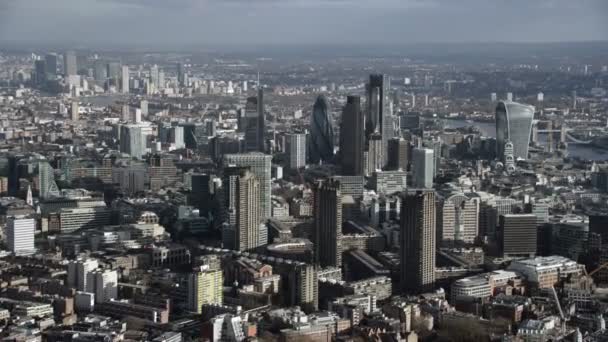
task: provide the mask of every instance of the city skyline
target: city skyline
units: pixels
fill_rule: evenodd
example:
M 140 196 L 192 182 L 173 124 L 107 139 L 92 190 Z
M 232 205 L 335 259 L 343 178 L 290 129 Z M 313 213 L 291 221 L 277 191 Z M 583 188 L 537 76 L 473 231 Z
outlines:
M 476 341 L 608 341 L 606 295 L 608 288 L 608 41 L 533 44 L 535 39 L 604 39 L 607 3 L 591 0 L 575 3 L 564 0 L 377 0 L 0 0 L 0 267 L 3 289 L 0 293 L 0 340 L 140 342 L 353 341 L 461 342 Z M 527 43 L 463 43 L 487 39 L 521 41 Z

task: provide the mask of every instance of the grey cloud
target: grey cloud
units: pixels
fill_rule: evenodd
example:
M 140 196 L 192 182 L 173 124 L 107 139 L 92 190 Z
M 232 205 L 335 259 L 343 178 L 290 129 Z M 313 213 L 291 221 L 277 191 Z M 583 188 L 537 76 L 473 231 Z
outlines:
M 243 45 L 270 44 L 338 44 L 401 44 L 413 42 L 518 41 L 608 40 L 608 1 L 602 0 L 335 0 L 0 0 L 4 7 L 0 14 L 0 40 L 66 42 L 136 44 L 154 46 L 166 44 L 177 44 L 187 46 L 205 46 L 213 44 Z

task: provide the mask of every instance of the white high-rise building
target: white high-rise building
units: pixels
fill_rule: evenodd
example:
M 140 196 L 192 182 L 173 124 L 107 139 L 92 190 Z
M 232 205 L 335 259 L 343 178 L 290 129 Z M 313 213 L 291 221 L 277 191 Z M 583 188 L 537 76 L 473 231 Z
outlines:
M 136 108 L 134 112 L 133 118 L 133 122 L 136 123 L 141 123 L 142 119 L 142 114 L 141 109 L 137 108 Z
M 125 65 L 122 66 L 121 79 L 121 89 L 122 93 L 129 93 L 129 67 Z
M 69 76 L 73 75 L 77 75 L 77 59 L 75 54 L 73 51 L 69 51 L 65 53 L 64 58 L 64 76 L 68 77 Z
M 420 148 L 414 148 L 412 155 L 412 187 L 419 189 L 429 189 L 433 187 L 434 167 L 434 152 L 432 149 Z
M 158 83 L 157 87 L 159 90 L 163 90 L 165 87 L 165 75 L 163 71 L 159 71 L 158 76 Z
M 507 101 L 513 101 L 513 93 L 509 92 L 507 94 Z
M 143 116 L 147 116 L 149 112 L 148 111 L 148 102 L 147 100 L 143 100 L 140 102 L 140 106 L 141 112 Z
M 79 112 L 80 110 L 78 101 L 75 101 L 71 103 L 71 112 L 70 110 L 71 120 L 74 121 L 79 121 Z
M 9 217 L 6 228 L 6 241 L 8 249 L 16 255 L 26 255 L 33 254 L 35 251 L 34 241 L 35 229 L 35 221 L 33 218 L 17 217 Z
M 175 149 L 180 149 L 185 148 L 184 131 L 184 127 L 182 126 L 175 126 L 171 128 L 170 135 L 170 140 L 173 145 L 174 145 Z
M 117 293 L 118 275 L 116 270 L 97 270 L 92 272 L 87 273 L 86 291 L 95 294 L 95 303 L 101 303 L 109 301 L 118 297 Z
M 290 168 L 294 169 L 298 169 L 306 165 L 306 134 L 293 134 L 290 136 L 289 143 L 290 148 L 289 152 Z
M 127 122 L 129 122 L 131 118 L 130 113 L 130 109 L 129 105 L 123 105 L 121 111 L 122 121 Z

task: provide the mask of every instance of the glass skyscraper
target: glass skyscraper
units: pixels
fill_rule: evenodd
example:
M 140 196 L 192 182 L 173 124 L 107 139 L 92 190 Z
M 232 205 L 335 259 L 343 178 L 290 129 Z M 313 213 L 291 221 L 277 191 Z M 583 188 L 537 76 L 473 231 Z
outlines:
M 513 156 L 516 160 L 518 158 L 527 159 L 535 107 L 510 101 L 502 101 L 497 104 L 496 115 L 497 158 L 503 159 L 505 150 L 505 145 L 510 141 L 513 145 Z
M 362 112 L 360 97 L 356 96 L 348 96 L 346 104 L 343 109 L 342 117 L 342 121 L 340 129 L 340 148 L 342 175 L 346 175 L 359 176 L 364 174 L 364 165 L 363 161 L 365 140 L 364 131 L 364 125 L 365 119 Z
M 310 128 L 309 159 L 311 163 L 316 164 L 321 161 L 328 162 L 333 158 L 334 152 L 334 145 L 333 128 L 329 116 L 329 107 L 325 96 L 320 95 L 317 99 L 313 107 L 313 112 L 311 117 Z

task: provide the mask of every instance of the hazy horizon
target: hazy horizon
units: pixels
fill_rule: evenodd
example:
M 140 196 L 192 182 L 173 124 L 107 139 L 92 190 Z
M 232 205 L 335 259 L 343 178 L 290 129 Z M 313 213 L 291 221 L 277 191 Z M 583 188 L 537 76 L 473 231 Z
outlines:
M 157 47 L 180 47 L 231 46 L 324 45 L 328 44 L 363 45 L 367 44 L 388 45 L 466 43 L 492 43 L 583 42 L 608 40 L 608 2 L 603 0 L 511 0 L 376 0 L 372 1 L 354 0 L 52 0 L 0 0 L 0 41 L 21 44 L 108 46 Z

